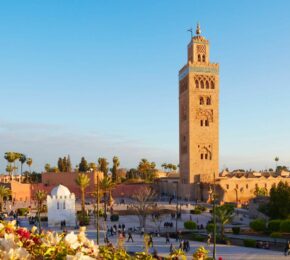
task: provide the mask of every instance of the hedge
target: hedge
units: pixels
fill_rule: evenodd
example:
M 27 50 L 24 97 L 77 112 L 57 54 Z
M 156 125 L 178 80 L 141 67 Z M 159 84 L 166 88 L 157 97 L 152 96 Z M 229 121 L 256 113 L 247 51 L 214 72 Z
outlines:
M 277 220 L 279 219 L 275 220 L 270 220 L 268 224 L 268 228 L 269 232 L 278 232 L 280 230 L 281 220 Z
M 262 219 L 255 219 L 257 220 L 252 220 L 254 221 L 250 222 L 250 228 L 255 231 L 260 232 L 265 230 L 266 228 L 266 221 Z
M 115 214 L 114 214 L 110 216 L 110 220 L 113 222 L 117 222 L 119 219 L 119 215 Z
M 252 239 L 245 239 L 244 241 L 243 239 L 244 246 L 247 247 L 256 247 L 256 241 Z
M 197 227 L 196 223 L 192 221 L 188 221 L 184 222 L 184 228 L 192 230 L 196 229 Z
M 86 216 L 80 215 L 78 217 L 80 227 L 81 226 L 85 226 L 89 225 L 90 221 L 90 220 L 89 216 L 84 215 Z
M 271 238 L 282 238 L 282 234 L 279 232 L 272 232 L 270 235 Z
M 198 208 L 190 210 L 190 213 L 193 214 L 200 214 L 203 212 L 199 209 Z
M 240 232 L 240 227 L 232 227 L 232 231 L 234 235 L 235 233 L 237 236 Z
M 29 208 L 18 208 L 17 210 L 17 214 L 20 216 L 26 216 L 29 212 Z
M 290 233 L 290 220 L 283 220 L 282 222 L 281 220 L 280 227 L 280 231 L 283 232 Z
M 213 223 L 209 223 L 206 227 L 206 229 L 208 233 L 212 233 L 214 230 L 214 224 Z

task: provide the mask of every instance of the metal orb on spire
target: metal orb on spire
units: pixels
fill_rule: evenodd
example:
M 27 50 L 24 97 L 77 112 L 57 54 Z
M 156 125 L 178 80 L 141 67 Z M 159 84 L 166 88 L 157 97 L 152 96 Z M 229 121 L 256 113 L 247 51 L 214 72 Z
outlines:
M 199 23 L 197 23 L 196 34 L 196 35 L 200 35 L 201 33 L 201 31 Z

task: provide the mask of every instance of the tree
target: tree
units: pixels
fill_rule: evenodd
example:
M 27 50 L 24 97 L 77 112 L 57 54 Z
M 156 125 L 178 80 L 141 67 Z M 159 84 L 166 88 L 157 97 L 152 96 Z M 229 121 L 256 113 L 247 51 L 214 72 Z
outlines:
M 21 164 L 21 176 L 23 172 L 23 165 L 26 161 L 27 160 L 26 155 L 22 154 L 20 154 L 19 160 Z
M 10 174 L 11 181 L 13 178 L 13 173 L 15 169 L 17 169 L 15 165 L 15 161 L 18 159 L 19 159 L 20 155 L 19 153 L 13 152 L 6 152 L 4 156 L 4 157 L 7 161 L 10 166 L 11 166 L 10 169 L 12 169 L 11 173 Z M 14 164 L 13 168 L 12 166 L 12 162 Z
M 146 159 L 141 159 L 141 160 L 138 166 L 138 172 L 141 174 L 141 178 L 148 181 L 153 181 L 154 177 L 155 179 L 156 167 L 155 169 L 156 165 L 154 162 L 150 162 Z
M 287 182 L 279 182 L 278 185 L 274 184 L 271 189 L 270 192 L 270 200 L 268 206 L 269 212 L 269 216 L 274 219 L 285 219 L 289 216 L 290 212 L 290 188 Z
M 67 162 L 67 172 L 72 172 L 72 166 L 71 162 L 70 155 L 68 155 Z
M 58 159 L 58 163 L 57 163 L 59 171 L 62 172 L 64 171 L 64 167 L 63 160 L 64 159 L 60 158 Z
M 107 206 L 108 204 L 111 205 L 113 199 L 112 198 L 111 192 L 115 185 L 110 177 L 106 176 L 101 180 L 100 185 L 100 187 L 104 195 L 104 202 L 105 220 L 106 218 L 107 210 Z
M 1 185 L 0 188 L 0 212 L 4 211 L 3 210 L 3 207 L 4 199 L 11 195 L 11 190 L 7 187 L 3 185 Z
M 126 177 L 128 179 L 133 179 L 137 178 L 137 174 L 138 172 L 135 168 L 131 168 L 128 172 L 127 170 Z
M 116 156 L 114 156 L 113 159 L 113 167 L 111 169 L 112 174 L 112 178 L 113 182 L 116 182 L 117 180 L 117 172 L 119 165 L 120 167 L 120 162 L 118 157 Z
M 277 166 L 279 159 L 279 157 L 276 156 L 274 159 L 274 160 L 276 163 L 276 168 L 277 170 Z
M 76 180 L 76 184 L 80 187 L 81 193 L 81 202 L 82 212 L 83 218 L 85 215 L 85 189 L 89 186 L 90 182 L 90 179 L 88 175 L 84 173 L 80 173 L 77 178 Z
M 81 161 L 78 168 L 79 172 L 87 172 L 89 169 L 88 163 L 87 162 L 83 156 L 81 159 Z
M 260 187 L 256 187 L 254 193 L 255 196 L 267 196 L 268 194 L 267 189 L 264 187 L 258 188 Z
M 32 158 L 27 158 L 26 164 L 29 166 L 29 172 L 31 175 L 31 166 L 33 162 Z M 29 177 L 27 173 L 25 176 L 25 181 L 28 182 L 29 182 Z
M 47 172 L 51 172 L 51 167 L 49 163 L 46 163 L 44 167 L 45 171 Z
M 99 170 L 103 172 L 105 177 L 106 175 L 107 177 L 109 169 L 108 167 L 109 163 L 108 163 L 106 158 L 100 158 L 102 157 L 98 158 L 98 166 Z
M 90 170 L 93 169 L 91 170 L 96 171 L 98 167 L 97 167 L 96 163 L 92 162 L 90 163 L 89 164 L 89 168 Z
M 217 221 L 220 225 L 221 229 L 221 238 L 224 239 L 224 226 L 232 221 L 232 220 L 234 213 L 234 207 L 231 205 L 221 205 L 223 206 L 216 207 L 215 213 L 216 215 Z
M 40 214 L 43 209 L 43 205 L 45 200 L 46 200 L 47 195 L 45 191 L 41 190 L 37 190 L 35 194 L 35 198 L 37 203 L 37 211 L 38 221 L 38 225 L 39 233 L 41 233 L 41 221 Z
M 11 181 L 12 180 L 13 168 L 14 167 L 10 164 L 9 163 L 6 167 L 6 172 L 8 172 L 10 176 Z
M 138 217 L 139 218 L 140 226 L 144 228 L 145 231 L 146 225 L 146 220 L 147 216 L 153 212 L 155 208 L 155 200 L 157 195 L 155 191 L 151 188 L 147 186 L 144 186 L 134 193 L 132 197 L 135 201 L 136 202 L 128 207 L 133 210 Z

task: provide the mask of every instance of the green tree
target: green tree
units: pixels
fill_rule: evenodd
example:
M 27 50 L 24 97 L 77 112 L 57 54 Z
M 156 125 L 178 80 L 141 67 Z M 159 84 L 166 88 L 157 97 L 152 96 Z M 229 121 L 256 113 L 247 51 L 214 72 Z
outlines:
M 26 164 L 29 166 L 29 172 L 31 175 L 31 166 L 33 162 L 32 158 L 27 158 Z M 25 181 L 28 182 L 29 182 L 29 178 L 28 174 L 25 174 Z M 27 170 L 26 173 L 28 173 Z
M 269 212 L 269 216 L 274 219 L 285 219 L 289 216 L 290 212 L 290 188 L 287 182 L 279 182 L 278 185 L 273 185 L 270 191 L 270 200 L 268 206 Z
M 11 194 L 11 190 L 7 187 L 3 185 L 0 185 L 0 212 L 4 211 L 3 210 L 4 199 L 10 196 Z
M 68 155 L 67 162 L 67 170 L 68 172 L 72 172 L 72 165 L 70 157 L 70 155 Z
M 57 163 L 59 171 L 62 172 L 64 171 L 64 167 L 63 160 L 60 156 Z
M 44 167 L 45 171 L 47 172 L 51 172 L 51 167 L 49 163 L 46 163 Z
M 221 205 L 223 206 L 216 207 L 216 218 L 218 223 L 220 224 L 221 238 L 224 239 L 224 226 L 232 221 L 232 220 L 234 213 L 234 207 L 231 205 Z
M 81 161 L 78 168 L 79 172 L 86 172 L 90 169 L 89 168 L 88 164 L 85 158 L 83 157 L 82 156 Z
M 112 181 L 115 182 L 117 181 L 117 172 L 119 165 L 120 167 L 120 162 L 118 157 L 116 156 L 114 156 L 113 159 L 113 167 L 111 168 L 112 176 Z
M 133 179 L 137 178 L 138 171 L 136 170 L 138 169 L 132 168 L 128 171 L 127 170 L 126 177 L 128 179 Z
M 6 152 L 4 156 L 4 157 L 7 161 L 10 166 L 11 166 L 10 169 L 13 169 L 10 174 L 11 181 L 13 178 L 13 173 L 16 168 L 15 163 L 16 160 L 19 159 L 20 155 L 19 153 L 13 152 Z M 14 164 L 13 168 L 12 165 L 12 164 Z
M 83 218 L 85 215 L 85 191 L 87 187 L 88 187 L 90 183 L 90 179 L 88 175 L 84 173 L 80 173 L 77 178 L 76 181 L 76 183 L 79 187 L 81 191 L 81 204 Z
M 93 169 L 91 170 L 96 171 L 98 168 L 96 164 L 97 163 L 92 162 L 90 163 L 89 164 L 89 168 L 90 170 Z
M 108 163 L 106 158 L 100 158 L 102 157 L 98 158 L 98 166 L 99 170 L 103 172 L 105 177 L 106 175 L 107 177 L 109 169 L 108 167 L 109 163 Z
M 277 166 L 279 159 L 280 158 L 276 156 L 274 159 L 274 160 L 276 163 L 276 170 L 277 172 L 277 168 L 278 164 Z
M 111 192 L 115 185 L 110 177 L 106 176 L 101 180 L 100 185 L 100 187 L 104 195 L 104 200 L 105 216 L 107 213 L 107 207 L 108 203 L 110 206 L 112 202 L 113 201 Z M 105 218 L 106 220 L 106 215 Z
M 40 234 L 41 232 L 41 222 L 40 213 L 41 213 L 43 209 L 43 205 L 45 201 L 47 196 L 46 192 L 42 190 L 37 190 L 35 194 L 35 198 L 37 203 L 37 208 L 38 224 L 38 230 Z
M 8 172 L 11 180 L 12 180 L 13 168 L 14 167 L 10 164 L 9 163 L 6 167 L 6 172 Z
M 150 162 L 146 159 L 141 159 L 141 160 L 138 166 L 138 172 L 141 174 L 141 178 L 148 181 L 153 181 L 155 177 L 156 171 L 157 171 L 155 167 L 156 167 L 156 164 L 154 162 Z
M 258 188 L 260 187 L 256 187 L 254 193 L 255 196 L 267 196 L 268 194 L 268 192 L 266 188 L 264 187 Z
M 27 160 L 26 155 L 22 154 L 20 154 L 19 160 L 21 164 L 21 176 L 23 172 L 23 165 L 26 161 Z

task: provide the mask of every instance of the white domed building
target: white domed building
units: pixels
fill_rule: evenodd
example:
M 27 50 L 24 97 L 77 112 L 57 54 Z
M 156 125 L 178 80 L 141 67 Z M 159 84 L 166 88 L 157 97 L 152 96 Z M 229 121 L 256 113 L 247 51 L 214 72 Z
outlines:
M 76 226 L 76 222 L 75 199 L 75 194 L 70 192 L 68 188 L 62 185 L 58 185 L 52 189 L 51 193 L 52 194 L 47 196 L 48 223 L 49 228 L 50 227 L 60 227 L 61 223 L 65 223 L 65 226 L 69 226 L 72 227 Z

